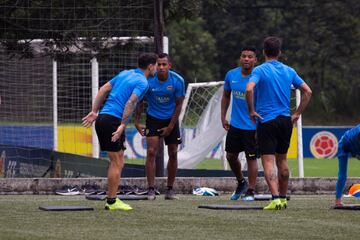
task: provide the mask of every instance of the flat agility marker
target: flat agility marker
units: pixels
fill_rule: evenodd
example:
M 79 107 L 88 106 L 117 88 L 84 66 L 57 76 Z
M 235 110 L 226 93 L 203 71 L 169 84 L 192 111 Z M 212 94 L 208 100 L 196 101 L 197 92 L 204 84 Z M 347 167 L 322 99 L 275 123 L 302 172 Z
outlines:
M 260 206 L 242 205 L 219 205 L 213 204 L 215 205 L 201 205 L 197 207 L 200 208 L 207 209 L 218 210 L 263 210 L 264 207 Z
M 272 195 L 268 194 L 255 194 L 254 196 L 254 200 L 257 201 L 268 201 L 272 199 Z M 290 200 L 290 196 L 287 196 L 287 200 Z
M 126 201 L 133 200 L 148 200 L 147 197 L 147 195 L 117 195 L 117 197 L 121 200 L 128 200 Z M 106 199 L 106 195 L 86 195 L 85 198 L 89 200 L 101 200 L 101 201 Z
M 40 211 L 41 210 L 48 211 L 92 211 L 95 209 L 91 207 L 81 206 L 39 206 Z
M 341 206 L 334 206 L 333 209 L 346 210 L 360 210 L 360 205 L 358 204 L 345 204 Z

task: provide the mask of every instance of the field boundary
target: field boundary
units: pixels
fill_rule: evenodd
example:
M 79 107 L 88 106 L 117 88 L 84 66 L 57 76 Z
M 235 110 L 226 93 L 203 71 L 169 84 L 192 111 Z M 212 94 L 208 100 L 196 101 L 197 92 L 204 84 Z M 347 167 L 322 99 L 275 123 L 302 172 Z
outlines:
M 67 185 L 70 186 L 82 186 L 87 184 L 99 186 L 102 189 L 106 189 L 107 183 L 107 178 L 4 178 L 0 180 L 0 195 L 13 194 L 53 194 L 55 190 L 60 189 Z M 223 193 L 230 193 L 236 188 L 236 179 L 233 177 L 180 177 L 176 179 L 174 187 L 177 192 L 185 194 L 191 193 L 193 188 L 198 187 L 211 187 Z M 289 184 L 289 194 L 332 194 L 335 192 L 336 178 L 320 178 L 312 177 L 310 178 L 291 178 Z M 123 178 L 121 181 L 121 185 L 137 186 L 145 189 L 147 185 L 146 178 Z M 266 193 L 269 192 L 264 177 L 259 177 L 257 183 L 257 191 Z M 165 191 L 167 179 L 164 177 L 156 179 L 156 184 L 161 193 Z M 349 178 L 347 182 L 347 187 L 354 183 L 359 183 L 360 178 Z

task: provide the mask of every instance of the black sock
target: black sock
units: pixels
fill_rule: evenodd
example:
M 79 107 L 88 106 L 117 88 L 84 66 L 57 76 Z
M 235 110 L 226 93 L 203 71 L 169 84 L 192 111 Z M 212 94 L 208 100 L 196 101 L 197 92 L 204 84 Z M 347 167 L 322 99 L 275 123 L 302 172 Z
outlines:
M 111 198 L 107 197 L 107 203 L 110 204 L 114 204 L 116 202 L 116 198 Z
M 247 193 L 252 194 L 254 194 L 254 189 L 250 188 L 248 188 Z
M 173 188 L 173 186 L 167 186 L 167 190 L 172 190 Z
M 246 182 L 245 178 L 243 178 L 239 181 L 238 182 L 239 185 L 244 183 L 245 182 Z
M 155 190 L 155 188 L 153 187 L 149 187 L 148 190 Z
M 273 199 L 278 199 L 279 197 L 279 195 L 272 195 L 272 199 L 275 200 Z
M 286 195 L 279 195 L 279 198 L 284 199 L 286 199 Z

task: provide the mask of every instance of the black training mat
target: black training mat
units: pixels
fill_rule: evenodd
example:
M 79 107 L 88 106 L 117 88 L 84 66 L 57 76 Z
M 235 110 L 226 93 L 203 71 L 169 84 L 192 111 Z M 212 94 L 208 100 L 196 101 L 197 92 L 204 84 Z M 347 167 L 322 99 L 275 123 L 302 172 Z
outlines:
M 85 206 L 39 206 L 40 211 L 41 210 L 48 211 L 87 211 L 91 210 L 90 211 L 94 210 L 94 208 Z
M 255 194 L 254 196 L 254 200 L 257 201 L 267 201 L 272 199 L 272 195 L 270 194 Z M 290 200 L 290 196 L 287 196 L 287 200 Z
M 201 205 L 197 207 L 200 208 L 216 210 L 263 210 L 263 207 L 261 206 L 242 205 L 219 205 L 215 204 L 213 205 Z
M 85 195 L 85 198 L 88 200 L 104 200 L 106 199 L 106 195 Z
M 358 204 L 345 204 L 341 206 L 334 206 L 333 209 L 348 210 L 360 210 L 360 205 Z
M 147 195 L 117 195 L 117 197 L 121 200 L 128 200 L 126 201 L 133 200 L 147 200 Z M 106 199 L 106 195 L 86 195 L 85 198 L 89 200 L 104 200 Z

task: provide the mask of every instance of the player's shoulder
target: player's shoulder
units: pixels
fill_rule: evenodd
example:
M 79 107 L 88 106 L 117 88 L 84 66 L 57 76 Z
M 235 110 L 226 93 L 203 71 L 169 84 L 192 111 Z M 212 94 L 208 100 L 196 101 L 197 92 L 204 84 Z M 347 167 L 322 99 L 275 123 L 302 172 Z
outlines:
M 296 71 L 294 68 L 284 63 L 281 63 L 284 68 L 291 72 L 295 73 Z
M 128 75 L 129 74 L 129 70 L 123 70 L 119 72 L 116 76 L 117 77 L 124 77 Z
M 252 71 L 252 74 L 261 72 L 269 66 L 266 65 L 266 61 L 265 63 L 263 63 L 254 67 Z
M 170 70 L 169 73 L 171 77 L 172 78 L 177 81 L 184 82 L 184 78 L 178 73 L 172 70 Z
M 356 134 L 360 134 L 360 124 L 359 124 L 352 129 L 355 133 Z
M 236 67 L 234 68 L 233 68 L 229 70 L 228 70 L 226 74 L 228 75 L 237 74 L 235 73 L 240 73 L 241 71 L 241 67 Z
M 130 76 L 136 80 L 141 81 L 147 81 L 147 80 L 143 72 L 141 71 L 143 70 L 137 69 L 131 69 L 130 71 L 129 69 L 129 74 L 132 75 Z
M 152 82 L 157 79 L 157 74 L 153 75 L 152 75 L 147 78 L 148 83 L 149 82 Z

